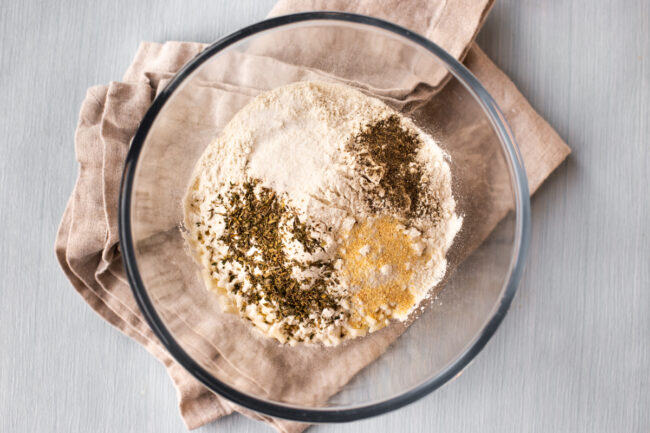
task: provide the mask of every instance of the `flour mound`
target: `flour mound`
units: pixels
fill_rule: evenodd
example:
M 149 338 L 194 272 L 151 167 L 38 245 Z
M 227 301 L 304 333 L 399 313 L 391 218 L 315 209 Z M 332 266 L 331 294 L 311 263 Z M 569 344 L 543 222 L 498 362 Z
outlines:
M 380 329 L 393 319 L 404 320 L 442 279 L 446 268 L 445 256 L 463 220 L 456 215 L 448 158 L 431 137 L 379 100 L 344 85 L 315 82 L 299 82 L 261 94 L 236 114 L 220 134 L 206 149 L 197 165 L 184 201 L 186 237 L 193 255 L 201 266 L 206 286 L 217 294 L 225 311 L 236 313 L 250 321 L 255 328 L 283 343 L 319 343 L 330 345 Z M 359 162 L 373 159 L 362 150 L 351 151 L 350 143 L 370 126 L 387 119 L 396 119 L 400 127 L 417 138 L 420 145 L 413 156 L 422 188 L 426 188 L 427 206 L 435 206 L 435 211 L 406 217 L 397 210 L 369 199 L 369 179 Z M 318 297 L 293 289 L 289 291 L 268 284 L 276 275 L 269 275 L 267 280 L 256 274 L 255 263 L 239 252 L 239 259 L 233 259 L 234 239 L 243 234 L 233 232 L 233 220 L 241 210 L 232 199 L 234 190 L 253 182 L 266 201 L 273 200 L 284 214 L 259 220 L 272 225 L 281 245 L 282 269 L 294 265 L 292 276 L 283 275 L 289 286 L 294 282 L 303 290 L 319 290 L 318 295 L 334 301 L 327 305 L 315 301 L 303 312 L 300 293 L 310 300 Z M 259 252 L 259 248 L 271 248 L 258 232 L 270 229 L 255 226 L 250 257 L 278 258 L 274 251 Z M 295 220 L 308 232 L 302 240 L 296 234 Z M 260 268 L 271 274 L 274 268 L 260 262 Z M 310 242 L 319 248 L 304 248 Z

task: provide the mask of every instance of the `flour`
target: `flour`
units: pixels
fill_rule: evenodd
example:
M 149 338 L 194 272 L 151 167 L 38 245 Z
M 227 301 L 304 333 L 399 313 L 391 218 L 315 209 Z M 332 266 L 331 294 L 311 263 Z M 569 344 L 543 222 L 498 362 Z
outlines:
M 185 225 L 189 232 L 187 239 L 194 256 L 202 266 L 206 285 L 218 295 L 224 309 L 248 319 L 258 330 L 283 342 L 304 342 L 330 345 L 380 329 L 392 319 L 405 320 L 444 276 L 446 265 L 445 256 L 463 220 L 455 214 L 455 203 L 451 190 L 451 174 L 443 152 L 432 138 L 378 100 L 346 86 L 311 82 L 300 82 L 261 94 L 238 112 L 200 158 L 185 199 Z M 397 115 L 403 128 L 418 136 L 422 143 L 415 156 L 418 166 L 422 166 L 421 182 L 436 217 L 423 213 L 408 219 L 369 200 L 364 175 L 349 148 L 351 142 L 367 125 Z M 233 235 L 227 225 L 230 203 L 224 197 L 251 179 L 258 183 L 256 192 L 287 207 L 278 218 L 267 218 L 281 238 L 282 261 L 292 269 L 287 277 L 307 294 L 317 288 L 333 302 L 327 306 L 318 302 L 308 313 L 292 312 L 302 301 L 271 296 L 260 284 L 265 257 L 277 257 L 258 248 L 255 236 L 240 259 L 250 264 L 245 266 L 232 259 L 232 243 L 225 242 L 224 234 Z M 308 241 L 297 239 L 295 223 L 308 228 Z M 250 270 L 257 259 L 261 267 Z M 387 242 L 401 251 L 390 251 Z M 311 242 L 319 248 L 304 247 Z M 349 269 L 353 262 L 360 269 Z M 383 238 L 373 237 L 377 231 Z

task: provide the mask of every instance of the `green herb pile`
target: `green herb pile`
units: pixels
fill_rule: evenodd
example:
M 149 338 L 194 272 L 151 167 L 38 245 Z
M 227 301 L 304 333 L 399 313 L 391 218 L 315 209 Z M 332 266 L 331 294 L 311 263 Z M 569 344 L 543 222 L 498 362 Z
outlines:
M 219 240 L 228 247 L 228 254 L 219 258 L 223 266 L 229 262 L 236 262 L 242 266 L 252 287 L 244 291 L 241 282 L 234 283 L 232 291 L 244 299 L 242 310 L 249 304 L 257 304 L 266 299 L 276 311 L 280 319 L 293 316 L 301 323 L 315 323 L 308 317 L 315 312 L 319 321 L 327 320 L 320 315 L 324 309 L 338 310 L 340 299 L 329 292 L 327 287 L 339 282 L 333 277 L 333 266 L 331 261 L 315 260 L 304 262 L 289 259 L 284 251 L 283 238 L 291 238 L 300 243 L 305 251 L 311 254 L 324 247 L 312 234 L 314 229 L 300 220 L 295 211 L 270 189 L 260 186 L 258 180 L 252 180 L 239 185 L 231 184 L 229 191 L 218 199 L 226 210 L 223 215 L 225 228 Z M 310 270 L 313 277 L 297 279 L 292 272 L 294 266 L 303 271 Z M 295 332 L 296 325 L 288 325 L 287 333 Z M 228 277 L 231 282 L 237 277 L 231 272 Z M 248 254 L 253 247 L 257 250 L 257 254 Z M 211 265 L 216 268 L 218 264 L 215 260 Z M 335 315 L 330 321 L 338 319 Z

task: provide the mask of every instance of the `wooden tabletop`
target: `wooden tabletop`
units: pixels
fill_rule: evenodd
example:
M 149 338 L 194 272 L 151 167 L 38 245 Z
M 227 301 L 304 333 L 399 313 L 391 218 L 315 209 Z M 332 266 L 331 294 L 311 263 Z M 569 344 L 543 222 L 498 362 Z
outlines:
M 532 200 L 533 220 L 532 243 L 526 272 L 508 317 L 491 341 L 459 379 L 404 409 L 377 418 L 353 423 L 312 427 L 310 432 L 650 432 L 650 3 L 646 0 L 574 0 L 570 1 L 502 0 L 495 6 L 477 42 L 514 82 L 573 149 L 573 155 L 549 178 Z M 175 391 L 163 367 L 141 347 L 98 318 L 71 287 L 55 261 L 53 246 L 56 229 L 77 175 L 73 138 L 78 111 L 87 87 L 120 79 L 141 41 L 191 40 L 209 42 L 264 17 L 275 0 L 220 1 L 154 0 L 38 1 L 7 1 L 0 6 L 0 244 L 0 432 L 184 432 L 178 413 Z M 202 432 L 272 432 L 269 427 L 235 414 L 197 431 Z

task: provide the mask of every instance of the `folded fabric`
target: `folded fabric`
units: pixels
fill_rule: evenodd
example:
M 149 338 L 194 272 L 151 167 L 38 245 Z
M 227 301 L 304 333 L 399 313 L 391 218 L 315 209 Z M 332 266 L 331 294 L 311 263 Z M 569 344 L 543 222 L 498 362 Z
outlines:
M 198 43 L 169 42 L 164 44 L 142 43 L 122 82 L 90 88 L 81 109 L 75 140 L 80 173 L 73 193 L 66 208 L 56 242 L 56 251 L 59 262 L 74 286 L 94 310 L 116 327 L 143 345 L 166 366 L 177 388 L 181 414 L 188 428 L 195 428 L 234 411 L 268 422 L 281 432 L 301 432 L 307 425 L 264 417 L 236 406 L 208 390 L 181 368 L 162 347 L 141 316 L 124 275 L 117 236 L 117 205 L 122 166 L 131 140 L 141 119 L 155 96 L 179 68 L 206 46 Z M 538 116 L 511 82 L 472 41 L 492 1 L 459 1 L 447 2 L 411 2 L 426 13 L 411 14 L 393 7 L 392 2 L 358 1 L 351 11 L 383 17 L 419 31 L 440 44 L 458 58 L 466 55 L 465 63 L 496 99 L 517 137 L 533 192 L 569 152 L 568 148 L 546 122 Z M 242 357 L 241 348 L 228 347 L 227 342 L 211 342 L 207 335 L 218 326 L 231 332 L 241 332 L 235 319 L 206 323 L 181 324 L 187 333 L 194 332 L 197 343 L 207 348 L 206 358 L 243 386 L 255 386 L 258 393 L 287 401 L 323 401 L 330 397 L 357 372 L 381 354 L 402 330 L 390 328 L 358 341 L 354 351 L 338 348 L 317 356 L 309 350 L 287 354 L 278 350 L 271 342 L 260 349 L 272 354 L 262 376 L 260 368 Z M 261 85 L 259 78 L 249 76 L 264 62 L 270 62 L 303 79 L 323 79 L 317 68 L 296 67 L 291 63 L 291 52 L 278 53 L 276 57 L 256 56 L 254 48 L 244 60 L 233 57 L 232 74 L 209 84 L 212 92 L 218 92 L 218 104 L 201 113 L 187 113 L 178 119 L 179 125 L 204 123 L 203 135 L 224 125 L 236 111 L 258 93 L 272 87 L 272 81 Z M 464 101 L 444 96 L 454 90 L 445 86 L 445 73 L 434 76 L 426 97 L 439 92 L 428 108 L 433 116 L 440 101 L 447 101 L 446 107 L 462 119 Z M 271 14 L 283 13 L 306 7 L 345 10 L 344 2 L 304 2 L 280 1 Z M 408 83 L 397 91 L 379 84 L 370 90 L 385 98 L 404 103 L 412 101 L 414 87 Z M 317 377 L 306 377 L 303 370 L 297 369 L 290 375 L 281 367 L 315 361 L 319 358 L 323 373 Z M 179 241 L 173 230 L 169 233 L 149 233 L 153 252 L 157 242 Z M 487 236 L 498 221 L 486 221 L 483 236 Z M 269 369 L 282 372 L 280 381 L 268 374 Z M 178 222 L 177 215 L 169 214 L 170 229 Z M 473 245 L 468 245 L 467 254 L 482 241 L 479 235 Z M 417 94 L 418 102 L 427 103 L 422 94 Z M 176 305 L 184 300 L 173 298 L 174 292 L 169 292 Z M 343 364 L 345 373 L 336 372 Z M 356 77 L 362 84 L 364 77 Z

